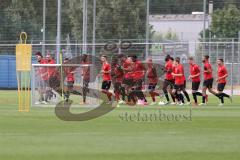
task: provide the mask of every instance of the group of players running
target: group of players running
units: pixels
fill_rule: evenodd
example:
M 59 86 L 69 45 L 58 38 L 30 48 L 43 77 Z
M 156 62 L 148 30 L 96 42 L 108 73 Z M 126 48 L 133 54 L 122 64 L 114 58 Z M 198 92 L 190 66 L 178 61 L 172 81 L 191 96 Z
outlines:
M 176 105 L 206 105 L 208 99 L 207 90 L 215 96 L 220 100 L 220 106 L 224 105 L 224 97 L 228 98 L 232 101 L 231 97 L 223 91 L 227 82 L 228 73 L 224 63 L 223 59 L 218 59 L 217 62 L 218 67 L 217 72 L 217 91 L 212 90 L 213 84 L 213 70 L 211 65 L 209 61 L 209 56 L 204 56 L 203 61 L 203 65 L 204 67 L 202 73 L 200 67 L 199 67 L 191 56 L 188 60 L 190 69 L 190 75 L 188 78 L 188 80 L 192 81 L 192 94 L 194 101 L 192 104 L 188 94 L 186 90 L 186 79 L 183 66 L 180 62 L 180 58 L 176 57 L 175 59 L 168 55 L 167 54 L 165 61 L 165 65 L 164 69 L 165 75 L 165 81 L 164 79 L 162 90 L 166 98 L 166 102 L 161 101 L 157 104 L 162 105 L 169 105 L 167 104 Z M 110 65 L 108 61 L 106 56 L 101 56 L 102 66 L 101 74 L 103 79 L 102 86 L 102 92 L 108 95 L 109 103 L 113 97 L 121 104 L 126 103 L 136 103 L 139 105 L 146 105 L 148 104 L 146 96 L 143 91 L 143 83 L 146 77 L 148 86 L 148 92 L 152 98 L 152 102 L 148 105 L 156 105 L 156 97 L 162 95 L 156 91 L 156 87 L 158 83 L 159 79 L 158 72 L 157 73 L 158 68 L 154 65 L 152 59 L 147 59 L 146 66 L 141 61 L 137 59 L 137 56 L 127 56 L 122 55 Z M 200 86 L 201 80 L 201 74 L 203 74 L 204 82 L 203 81 L 202 93 L 198 92 Z M 114 96 L 109 90 L 112 82 L 114 86 Z M 202 96 L 202 103 L 198 104 L 198 96 Z M 172 99 L 172 102 L 170 102 L 169 93 Z M 187 101 L 185 104 L 185 96 Z
M 139 60 L 136 55 L 128 56 L 121 54 L 110 62 L 109 64 L 107 56 L 103 55 L 101 57 L 102 67 L 99 74 L 102 78 L 102 93 L 106 94 L 109 100 L 107 103 L 112 103 L 113 101 L 117 101 L 119 105 L 122 104 L 153 105 L 157 105 L 156 96 L 161 98 L 162 94 L 156 90 L 161 75 L 157 75 L 160 68 L 153 64 L 153 60 L 149 58 L 144 62 Z M 189 57 L 190 77 L 189 75 L 188 80 L 192 81 L 192 94 L 194 101 L 192 104 L 188 93 L 186 90 L 186 79 L 184 71 L 184 67 L 181 63 L 179 57 L 174 58 L 168 55 L 165 57 L 164 78 L 163 86 L 161 88 L 166 99 L 166 102 L 159 101 L 158 105 L 202 105 L 206 105 L 208 99 L 207 90 L 219 99 L 221 107 L 224 103 L 224 97 L 228 98 L 232 101 L 231 97 L 223 91 L 227 82 L 228 73 L 224 63 L 223 59 L 218 59 L 217 62 L 218 67 L 217 72 L 217 91 L 213 91 L 213 72 L 212 67 L 209 61 L 209 56 L 204 56 L 203 61 L 203 65 L 204 67 L 202 73 L 198 64 L 195 63 L 193 57 Z M 49 79 L 57 80 L 55 69 L 54 67 L 39 67 L 39 75 L 41 75 L 41 81 L 39 90 L 40 97 L 39 101 L 46 103 L 54 94 L 49 86 Z M 75 72 L 73 67 L 65 67 L 64 70 L 66 77 L 65 82 L 64 96 L 67 102 L 73 89 L 75 78 Z M 86 100 L 90 78 L 90 67 L 87 65 L 83 65 L 82 70 L 83 89 L 82 91 L 83 103 L 86 103 Z M 39 64 L 54 64 L 55 62 L 49 53 L 45 59 L 39 51 L 35 54 Z M 82 59 L 82 64 L 90 64 L 87 54 Z M 201 74 L 203 74 L 203 80 L 202 93 L 198 92 L 201 81 Z M 149 104 L 146 97 L 148 92 L 151 97 L 152 101 Z M 202 103 L 198 104 L 198 96 L 202 97 Z M 69 59 L 65 58 L 63 63 L 68 63 Z M 144 92 L 144 87 L 147 83 L 147 92 Z M 113 83 L 113 92 L 109 91 Z M 171 96 L 172 102 L 170 100 L 169 95 Z M 185 97 L 187 101 L 185 104 Z

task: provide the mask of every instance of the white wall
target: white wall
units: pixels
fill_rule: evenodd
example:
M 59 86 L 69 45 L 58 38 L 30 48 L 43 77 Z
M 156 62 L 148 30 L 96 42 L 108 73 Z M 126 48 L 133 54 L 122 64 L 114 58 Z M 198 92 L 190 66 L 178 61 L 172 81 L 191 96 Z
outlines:
M 158 20 L 160 21 L 150 21 L 150 24 L 154 26 L 153 27 L 154 30 L 163 34 L 166 34 L 170 27 L 172 31 L 176 33 L 179 39 L 185 41 L 198 41 L 199 37 L 200 38 L 199 34 L 203 29 L 203 21 L 196 21 L 198 20 L 192 21 L 172 21 L 168 21 L 162 20 L 164 21 Z M 206 25 L 208 29 L 208 21 L 206 24 Z

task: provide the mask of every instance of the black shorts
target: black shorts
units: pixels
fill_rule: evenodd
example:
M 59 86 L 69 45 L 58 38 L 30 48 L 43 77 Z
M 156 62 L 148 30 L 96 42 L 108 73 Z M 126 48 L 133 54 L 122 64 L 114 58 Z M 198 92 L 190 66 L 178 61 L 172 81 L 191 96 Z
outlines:
M 111 81 L 103 81 L 102 84 L 102 90 L 109 90 L 111 86 Z
M 218 83 L 217 88 L 218 91 L 222 92 L 224 90 L 226 83 Z
M 89 84 L 90 80 L 86 79 L 87 80 L 83 80 L 83 88 L 88 88 L 89 86 Z
M 192 90 L 194 91 L 198 91 L 200 84 L 200 82 L 192 82 Z
M 172 90 L 174 87 L 174 82 L 175 84 L 174 80 L 169 80 L 165 79 L 163 84 L 163 88 L 167 88 L 169 85 Z
M 213 77 L 212 79 L 204 80 L 203 85 L 203 86 L 211 89 L 213 85 Z
M 184 89 L 186 89 L 186 79 L 184 82 Z
M 174 88 L 175 90 L 180 91 L 184 90 L 184 84 L 182 85 L 176 85 L 175 83 Z
M 74 81 L 68 81 L 67 80 L 66 85 L 68 88 L 72 88 L 74 84 Z
M 121 92 L 122 87 L 121 84 L 123 83 L 119 82 L 115 82 L 114 85 L 114 92 Z
M 157 84 L 150 83 L 148 86 L 148 89 L 150 92 L 155 90 Z
M 129 86 L 133 86 L 134 84 L 134 80 L 133 79 L 129 79 L 128 77 L 128 79 L 124 78 L 122 84 Z

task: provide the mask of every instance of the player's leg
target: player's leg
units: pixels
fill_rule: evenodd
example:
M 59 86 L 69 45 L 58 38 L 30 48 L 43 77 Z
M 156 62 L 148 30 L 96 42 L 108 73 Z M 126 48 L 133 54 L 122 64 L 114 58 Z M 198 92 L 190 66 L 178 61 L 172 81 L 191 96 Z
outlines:
M 180 92 L 184 90 L 184 85 L 180 85 L 176 88 L 178 88 L 177 93 L 178 99 L 179 97 L 180 104 L 178 105 L 183 105 L 185 103 L 184 100 L 183 94 Z
M 213 79 L 209 79 L 211 80 L 208 80 L 208 90 L 209 92 L 217 97 L 218 97 L 217 91 L 216 93 L 212 88 L 213 86 Z
M 206 95 L 207 92 L 208 87 L 209 89 L 209 81 L 208 80 L 204 80 L 202 90 L 202 103 L 199 105 L 206 105 L 207 93 Z
M 174 92 L 173 94 L 174 84 L 175 86 L 174 81 L 170 81 L 169 90 L 168 91 L 170 94 L 173 102 L 172 103 L 172 104 L 176 104 L 176 98 Z
M 111 86 L 111 81 L 103 81 L 102 84 L 102 93 L 106 94 L 108 98 L 109 102 L 109 104 L 112 100 L 112 94 L 113 93 L 109 92 L 109 90 Z
M 186 81 L 184 81 L 184 84 L 182 90 L 184 94 L 184 95 L 186 98 L 188 102 L 189 105 L 190 103 L 190 99 L 189 95 L 186 90 Z
M 178 85 L 177 86 L 175 83 L 174 88 L 172 92 L 174 95 L 175 98 L 176 96 L 176 99 L 179 103 L 181 100 L 181 99 L 178 93 L 179 88 Z
M 169 95 L 168 94 L 168 90 L 167 89 L 170 84 L 169 83 L 167 80 L 164 80 L 162 89 L 164 94 L 168 104 L 169 103 L 170 103 Z
M 87 93 L 89 92 L 88 86 L 89 88 L 89 80 L 83 80 L 83 90 L 82 88 L 83 92 L 82 96 L 83 98 L 83 103 L 87 103 L 86 102 Z
M 142 83 L 143 83 L 142 79 L 140 79 L 136 81 L 135 88 L 135 94 L 138 99 L 139 101 L 140 99 L 139 104 L 144 105 L 146 105 L 147 101 L 144 94 L 142 90 Z
M 192 82 L 192 94 L 195 104 L 195 105 L 199 105 L 198 104 L 197 96 L 201 96 L 203 95 L 199 92 L 198 91 L 200 84 L 200 82 Z
M 125 102 L 126 92 L 125 86 L 121 83 L 121 91 L 122 103 L 124 103 Z
M 117 101 L 120 101 L 121 87 L 121 83 L 119 82 L 115 82 L 114 85 L 114 93 Z
M 159 94 L 155 92 L 155 89 L 157 84 L 152 84 L 151 82 L 148 86 L 149 93 L 152 99 L 152 103 L 149 105 L 155 105 L 156 103 L 156 98 L 154 97 L 159 96 Z
M 224 97 L 229 98 L 231 101 L 231 97 L 227 94 L 223 92 L 225 87 L 226 83 L 218 83 L 217 88 L 218 91 L 217 95 L 221 101 L 222 102 L 218 105 L 222 106 L 224 103 Z

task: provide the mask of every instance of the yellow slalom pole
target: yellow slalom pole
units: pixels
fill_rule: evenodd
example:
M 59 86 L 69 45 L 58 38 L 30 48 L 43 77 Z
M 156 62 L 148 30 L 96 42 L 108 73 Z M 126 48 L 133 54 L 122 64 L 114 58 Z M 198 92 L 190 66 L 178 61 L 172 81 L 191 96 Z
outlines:
M 20 35 L 20 44 L 17 44 L 16 47 L 16 69 L 18 88 L 18 108 L 19 112 L 29 112 L 30 108 L 30 79 L 31 63 L 32 49 L 32 45 L 28 44 L 26 44 L 27 40 L 27 34 L 24 32 L 23 31 Z M 24 42 L 23 39 L 23 35 L 24 37 Z

